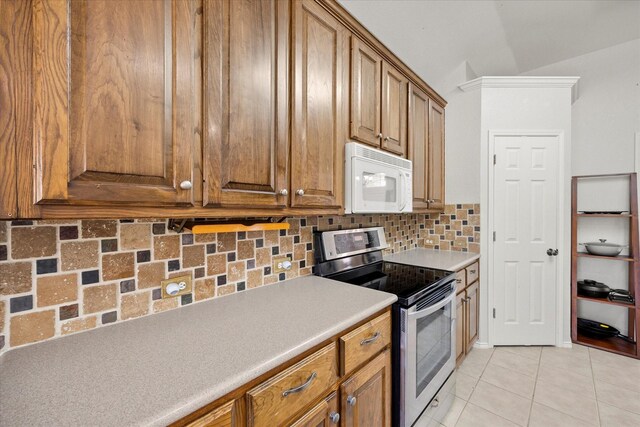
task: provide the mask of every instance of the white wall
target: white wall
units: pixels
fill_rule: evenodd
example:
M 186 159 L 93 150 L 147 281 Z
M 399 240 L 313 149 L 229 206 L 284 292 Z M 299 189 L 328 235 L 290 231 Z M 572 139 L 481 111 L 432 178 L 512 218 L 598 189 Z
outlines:
M 572 175 L 623 172 L 630 172 L 634 170 L 634 133 L 640 131 L 640 39 L 629 42 L 560 62 L 522 74 L 525 75 L 575 75 L 581 77 L 579 84 L 579 97 L 572 107 L 572 124 L 573 142 Z
M 635 134 L 640 131 L 640 39 L 629 42 L 560 62 L 525 73 L 527 75 L 577 75 L 581 77 L 579 84 L 579 97 L 572 107 L 572 175 L 630 172 L 634 171 Z M 579 210 L 605 210 L 628 209 L 628 183 L 624 180 L 616 179 L 596 182 L 582 182 L 579 187 Z M 614 288 L 627 288 L 628 266 L 621 262 L 582 259 L 579 264 L 578 279 L 588 278 L 601 281 Z M 616 243 L 628 244 L 628 222 L 620 219 L 580 219 L 578 241 L 583 242 L 603 238 Z M 612 324 L 623 332 L 627 332 L 626 310 L 615 307 L 581 302 L 578 315 Z

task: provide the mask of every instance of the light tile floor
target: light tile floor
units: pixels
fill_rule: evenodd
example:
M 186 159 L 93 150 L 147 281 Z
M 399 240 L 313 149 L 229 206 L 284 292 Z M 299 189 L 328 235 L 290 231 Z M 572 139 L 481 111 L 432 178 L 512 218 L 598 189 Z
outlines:
M 547 347 L 497 347 L 493 349 L 473 349 L 457 371 L 456 398 L 447 416 L 443 421 L 444 427 L 496 427 L 503 426 L 566 427 L 598 426 L 607 427 L 640 427 L 640 361 L 587 347 L 575 345 L 570 349 Z M 421 426 L 421 419 L 415 425 Z

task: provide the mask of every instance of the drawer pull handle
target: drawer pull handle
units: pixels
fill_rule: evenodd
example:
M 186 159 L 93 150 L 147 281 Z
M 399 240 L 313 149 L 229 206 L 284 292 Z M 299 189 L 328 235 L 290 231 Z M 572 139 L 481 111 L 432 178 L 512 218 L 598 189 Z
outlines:
M 456 283 L 462 283 L 462 279 L 456 279 Z
M 365 339 L 364 339 L 359 343 L 362 345 L 364 345 L 369 344 L 377 340 L 381 335 L 379 331 L 369 338 Z
M 306 381 L 305 383 L 299 386 L 286 390 L 282 393 L 282 396 L 285 397 L 291 394 L 295 393 L 300 392 L 306 389 L 316 377 L 317 376 L 316 372 L 312 372 L 312 373 Z
M 470 274 L 476 274 L 476 270 L 474 269 L 475 270 L 470 270 Z

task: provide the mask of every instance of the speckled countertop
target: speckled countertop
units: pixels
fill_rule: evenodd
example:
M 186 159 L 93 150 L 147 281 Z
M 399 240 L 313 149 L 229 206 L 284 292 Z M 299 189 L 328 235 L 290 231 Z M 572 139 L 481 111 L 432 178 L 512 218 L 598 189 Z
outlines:
M 480 258 L 480 254 L 465 252 L 436 250 L 420 248 L 383 256 L 385 261 L 422 267 L 453 271 L 456 271 L 470 264 Z
M 84 426 L 165 425 L 181 418 L 395 302 L 395 295 L 312 276 L 308 276 L 222 297 L 163 313 L 9 351 L 0 356 L 0 425 L 15 426 L 57 425 Z

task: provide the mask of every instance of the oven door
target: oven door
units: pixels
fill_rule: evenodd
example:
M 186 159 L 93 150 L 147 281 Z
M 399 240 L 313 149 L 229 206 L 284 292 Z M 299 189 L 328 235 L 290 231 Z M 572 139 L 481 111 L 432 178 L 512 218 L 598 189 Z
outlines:
M 352 161 L 352 176 L 347 178 L 352 180 L 351 184 L 352 194 L 352 213 L 385 213 L 402 212 L 407 206 L 410 201 L 406 195 L 407 178 L 400 168 L 363 158 L 354 157 Z
M 455 311 L 454 307 L 455 287 L 450 283 L 451 289 L 441 300 L 423 308 L 420 307 L 420 302 L 409 308 L 403 310 L 401 318 L 406 322 L 403 335 L 406 334 L 401 359 L 404 384 L 404 419 L 402 425 L 409 426 L 418 418 L 455 368 Z

